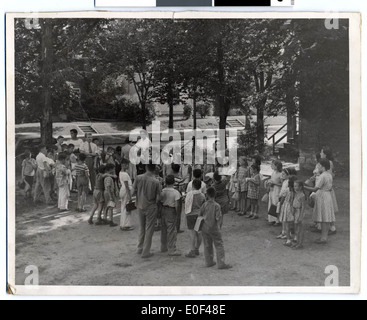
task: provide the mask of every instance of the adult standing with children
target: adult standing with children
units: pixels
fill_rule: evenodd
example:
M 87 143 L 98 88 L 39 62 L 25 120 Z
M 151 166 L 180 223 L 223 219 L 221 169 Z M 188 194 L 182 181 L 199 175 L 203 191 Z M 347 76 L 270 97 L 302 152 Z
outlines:
M 140 229 L 138 248 L 137 253 L 142 255 L 143 259 L 149 258 L 153 256 L 150 251 L 151 250 L 152 240 L 155 228 L 155 224 L 157 219 L 158 209 L 158 204 L 160 200 L 161 192 L 161 184 L 155 177 L 156 166 L 150 163 L 150 164 L 146 166 L 146 173 L 137 177 L 133 187 L 133 193 L 136 194 L 136 205 L 139 213 Z
M 51 170 L 49 164 L 49 160 L 46 155 L 47 154 L 47 150 L 46 146 L 42 145 L 39 148 L 39 153 L 36 158 L 37 165 L 36 180 L 36 184 L 34 194 L 34 201 L 36 204 L 41 195 L 42 190 L 43 191 L 45 199 L 47 205 L 51 204 L 52 199 L 51 198 L 51 189 L 50 172 Z
M 69 143 L 67 144 L 73 144 L 74 146 L 74 151 L 75 153 L 79 153 L 79 149 L 81 148 L 84 143 L 84 141 L 83 140 L 78 138 L 78 131 L 75 129 L 71 129 L 70 132 L 71 140 L 67 142 Z
M 90 132 L 85 135 L 86 140 L 82 145 L 80 148 L 80 152 L 85 154 L 86 158 L 85 162 L 89 170 L 91 187 L 91 192 L 93 192 L 95 187 L 96 179 L 96 177 L 95 158 L 99 156 L 99 149 L 97 145 L 93 143 L 93 136 Z
M 322 229 L 322 234 L 321 239 L 317 240 L 316 243 L 322 245 L 326 244 L 328 240 L 330 225 L 336 221 L 335 216 L 335 211 L 332 194 L 333 186 L 333 177 L 330 171 L 330 161 L 326 159 L 321 159 L 318 164 L 318 171 L 321 173 L 318 180 L 317 180 L 315 188 L 305 186 L 305 190 L 310 191 L 315 193 L 315 197 L 314 216 L 317 223 L 321 223 Z

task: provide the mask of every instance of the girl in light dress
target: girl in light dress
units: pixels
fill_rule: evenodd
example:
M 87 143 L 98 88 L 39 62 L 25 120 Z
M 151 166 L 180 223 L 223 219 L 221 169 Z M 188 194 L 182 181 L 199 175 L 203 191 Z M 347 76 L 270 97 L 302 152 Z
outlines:
M 294 183 L 295 197 L 293 203 L 295 226 L 296 235 L 293 247 L 291 247 L 295 250 L 299 250 L 303 249 L 304 237 L 304 228 L 303 221 L 305 217 L 306 200 L 306 196 L 304 192 L 304 183 L 301 181 L 297 181 Z
M 283 166 L 281 162 L 277 160 L 272 161 L 272 166 L 273 172 L 271 178 L 266 184 L 269 189 L 269 198 L 268 211 L 270 211 L 270 209 L 273 205 L 277 206 L 279 202 L 279 199 L 282 188 L 282 174 Z M 274 217 L 270 215 L 268 215 L 268 219 L 269 223 L 275 226 L 277 226 L 280 224 L 279 219 Z
M 289 168 L 287 168 L 282 170 L 282 187 L 279 196 L 278 211 L 281 216 L 283 208 L 282 201 L 283 200 L 284 200 L 289 189 L 289 181 L 290 177 L 295 176 L 297 173 L 295 169 Z M 282 224 L 282 231 L 280 235 L 276 238 L 282 240 L 287 239 L 286 231 L 286 222 L 279 219 Z
M 286 242 L 283 244 L 288 247 L 292 247 L 291 228 L 291 224 L 293 224 L 295 220 L 293 204 L 295 199 L 295 194 L 294 183 L 296 179 L 296 177 L 292 176 L 288 178 L 288 188 L 282 197 L 281 202 L 282 207 L 280 216 L 279 220 L 284 224 L 285 228 Z
M 331 223 L 335 223 L 335 206 L 332 194 L 333 188 L 333 177 L 330 171 L 330 161 L 326 159 L 321 159 L 318 164 L 318 169 L 320 173 L 321 173 L 317 182 L 315 188 L 306 186 L 305 190 L 316 193 L 315 194 L 314 219 L 316 219 L 316 222 L 321 223 L 322 231 L 321 238 L 316 241 L 317 244 L 323 245 L 328 242 L 328 237 Z
M 231 204 L 231 211 L 240 212 L 240 199 L 239 190 L 238 175 L 239 163 L 238 166 L 237 170 L 231 177 L 230 182 L 228 187 L 229 191 L 230 200 Z
M 119 195 L 121 202 L 121 210 L 120 231 L 131 231 L 135 229 L 132 225 L 132 221 L 131 212 L 126 209 L 127 204 L 132 200 L 132 194 L 133 186 L 132 181 L 128 173 L 130 161 L 126 160 L 127 159 L 122 159 L 121 164 L 121 170 L 119 174 L 119 178 L 121 186 Z

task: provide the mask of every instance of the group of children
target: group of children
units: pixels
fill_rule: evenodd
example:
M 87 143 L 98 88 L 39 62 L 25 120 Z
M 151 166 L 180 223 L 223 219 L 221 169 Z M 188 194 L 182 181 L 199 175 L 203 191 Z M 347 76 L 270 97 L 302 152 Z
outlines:
M 218 269 L 227 269 L 232 267 L 225 263 L 225 256 L 221 230 L 224 216 L 231 210 L 237 212 L 239 216 L 254 220 L 259 219 L 259 204 L 263 187 L 266 191 L 262 200 L 268 204 L 269 224 L 282 227 L 282 233 L 276 238 L 285 240 L 284 245 L 297 250 L 302 249 L 304 244 L 304 223 L 307 201 L 314 207 L 314 232 L 321 232 L 322 236 L 316 243 L 326 244 L 328 235 L 336 233 L 335 224 L 335 214 L 338 210 L 333 185 L 333 166 L 329 149 L 323 148 L 313 177 L 305 183 L 297 178 L 297 171 L 292 168 L 283 168 L 282 163 L 276 159 L 272 163 L 273 174 L 266 180 L 261 174 L 261 158 L 258 154 L 252 158 L 251 165 L 246 157 L 240 157 L 237 171 L 231 177 L 219 175 L 219 166 L 197 165 L 191 166 L 178 164 L 154 166 L 153 176 L 163 189 L 158 200 L 159 207 L 157 221 L 162 232 L 161 243 L 161 250 L 172 256 L 181 255 L 176 246 L 177 234 L 181 232 L 181 214 L 185 213 L 190 239 L 190 248 L 186 258 L 197 258 L 200 246 L 204 241 L 204 254 L 207 267 L 214 266 L 214 246 L 217 253 Z M 93 205 L 88 222 L 97 226 L 106 225 L 113 227 L 119 226 L 114 221 L 114 210 L 121 202 L 121 216 L 120 227 L 122 231 L 134 230 L 132 223 L 132 211 L 141 207 L 140 198 L 133 204 L 133 197 L 137 190 L 136 182 L 137 178 L 136 173 L 144 174 L 144 167 L 137 168 L 132 175 L 130 161 L 123 156 L 123 152 L 108 147 L 107 154 L 94 165 L 97 172 L 96 184 L 93 193 Z M 67 211 L 71 190 L 76 189 L 78 193 L 78 212 L 86 212 L 85 207 L 88 193 L 91 189 L 88 166 L 86 164 L 86 155 L 82 153 L 74 154 L 74 146 L 61 144 L 57 154 L 57 159 L 53 159 L 51 153 L 46 156 L 53 160 L 49 162 L 58 196 L 58 207 L 60 211 Z M 38 166 L 27 151 L 23 164 L 22 178 L 31 186 Z M 93 221 L 95 214 L 98 220 Z

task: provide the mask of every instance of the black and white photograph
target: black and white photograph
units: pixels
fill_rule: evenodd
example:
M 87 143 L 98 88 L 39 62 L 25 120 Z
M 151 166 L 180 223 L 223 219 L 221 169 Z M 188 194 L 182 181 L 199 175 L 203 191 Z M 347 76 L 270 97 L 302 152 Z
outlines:
M 124 12 L 69 13 L 7 14 L 7 88 L 8 280 L 10 293 L 48 294 L 91 293 L 131 295 L 156 294 L 230 294 L 282 292 L 358 293 L 360 286 L 361 222 L 361 151 L 360 14 L 282 13 Z

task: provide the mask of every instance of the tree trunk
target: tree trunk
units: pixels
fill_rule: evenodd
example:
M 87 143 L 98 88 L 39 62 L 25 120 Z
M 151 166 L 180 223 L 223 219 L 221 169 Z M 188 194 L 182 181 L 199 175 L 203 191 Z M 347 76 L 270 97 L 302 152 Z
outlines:
M 296 108 L 292 96 L 287 96 L 287 128 L 288 140 L 292 140 L 295 142 L 297 128 L 296 115 Z
M 258 148 L 260 153 L 263 152 L 264 147 L 265 133 L 265 132 L 264 111 L 266 102 L 266 100 L 264 100 L 260 102 L 257 109 L 257 140 Z
M 223 46 L 222 39 L 219 39 L 217 47 L 217 63 L 218 73 L 219 93 L 217 99 L 218 103 L 220 120 L 219 125 L 219 129 L 223 129 L 226 130 L 227 124 L 227 119 L 230 107 L 230 102 L 227 97 L 228 91 L 225 85 L 225 72 L 223 63 L 224 59 L 224 50 Z
M 141 101 L 141 105 L 142 121 L 141 119 L 142 125 L 142 127 L 145 131 L 147 128 L 147 122 L 146 105 L 146 101 L 141 100 L 143 101 Z
M 50 87 L 50 76 L 52 68 L 53 62 L 53 55 L 52 32 L 52 23 L 50 19 L 44 19 L 43 23 L 42 50 L 42 77 L 43 81 L 42 85 L 43 99 L 43 103 L 42 116 L 40 125 L 41 133 L 41 138 L 42 144 L 47 145 L 53 144 L 53 134 L 52 111 L 52 97 Z
M 169 81 L 168 86 L 168 95 L 169 113 L 169 129 L 173 129 L 174 127 L 174 101 L 173 86 L 171 81 Z

